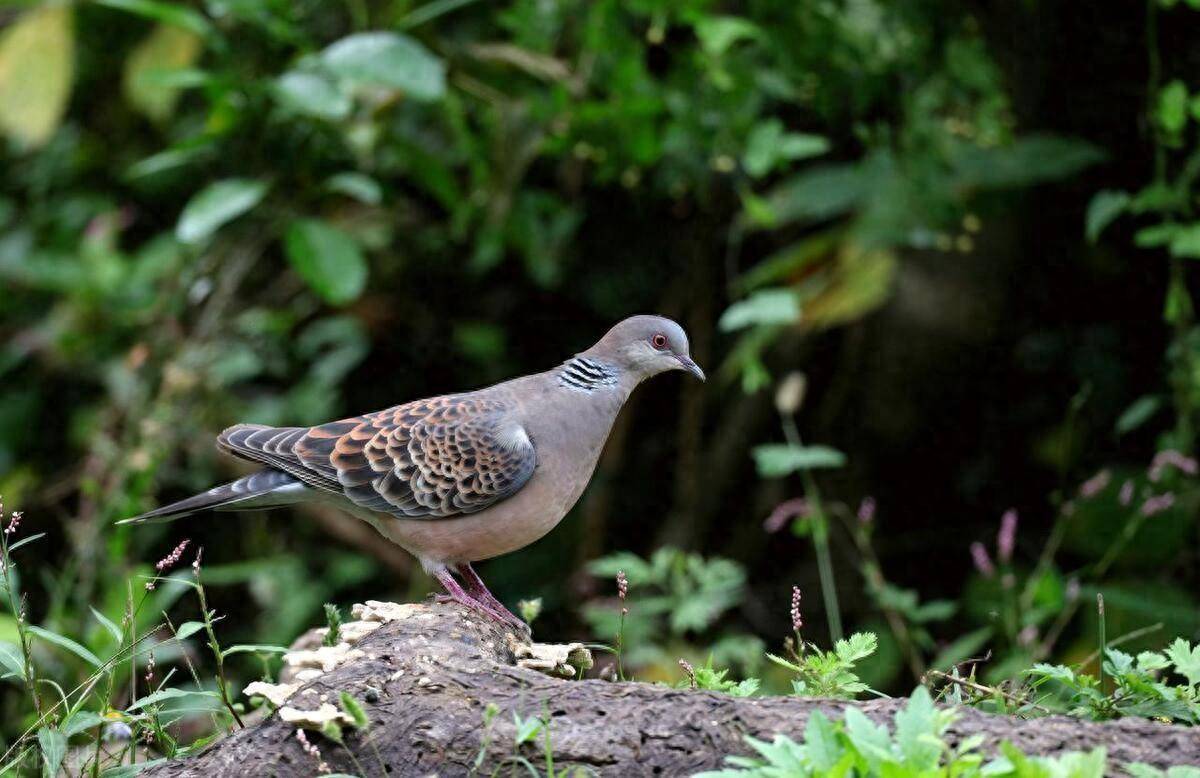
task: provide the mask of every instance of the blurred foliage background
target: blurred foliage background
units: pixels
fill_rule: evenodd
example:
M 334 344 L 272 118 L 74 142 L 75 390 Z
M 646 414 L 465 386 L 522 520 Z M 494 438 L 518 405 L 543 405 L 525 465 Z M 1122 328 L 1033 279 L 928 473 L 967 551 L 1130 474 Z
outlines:
M 631 574 L 628 658 L 645 676 L 679 681 L 679 655 L 760 670 L 762 650 L 788 631 L 791 585 L 800 585 L 812 640 L 857 628 L 878 631 L 881 648 L 864 675 L 875 688 L 906 693 L 917 670 L 991 652 L 994 678 L 1008 677 L 1039 658 L 1080 659 L 1094 648 L 1087 597 L 1106 593 L 1110 636 L 1160 624 L 1145 640 L 1200 636 L 1194 440 L 1200 385 L 1190 263 L 1200 252 L 1200 223 L 1195 220 L 1197 15 L 1188 2 L 1155 2 L 1116 13 L 1064 2 L 595 0 L 346 0 L 5 2 L 0 23 L 0 494 L 44 540 L 22 568 L 30 621 L 104 651 L 105 631 L 90 609 L 120 618 L 129 577 L 145 573 L 183 537 L 204 548 L 209 598 L 232 642 L 285 643 L 321 618 L 322 602 L 418 598 L 432 586 L 417 566 L 363 523 L 317 508 L 128 529 L 112 523 L 241 472 L 213 451 L 213 435 L 234 421 L 306 425 L 552 367 L 632 312 L 661 312 L 687 327 L 707 385 L 665 377 L 640 388 L 620 419 L 589 490 L 561 527 L 530 549 L 483 565 L 483 575 L 505 602 L 542 597 L 539 635 L 611 640 L 615 570 Z M 1020 514 L 1008 548 L 992 541 L 1007 508 Z M 77 657 L 41 646 L 62 678 Z M 19 688 L 4 687 L 1 720 L 18 708 Z M 13 613 L 2 612 L 0 640 L 14 640 Z M 261 670 L 247 658 L 243 682 Z

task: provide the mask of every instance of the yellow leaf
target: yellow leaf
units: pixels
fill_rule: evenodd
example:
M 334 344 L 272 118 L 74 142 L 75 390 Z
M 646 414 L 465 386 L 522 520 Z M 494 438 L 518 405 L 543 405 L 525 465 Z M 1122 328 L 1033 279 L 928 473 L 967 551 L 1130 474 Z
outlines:
M 43 144 L 52 136 L 62 120 L 70 94 L 74 68 L 74 41 L 71 12 L 67 5 L 46 5 L 27 12 L 0 36 L 0 131 L 27 147 L 36 147 Z
M 898 260 L 892 252 L 884 249 L 865 249 L 853 244 L 846 244 L 839 251 L 828 273 L 819 275 L 806 291 L 802 304 L 803 312 L 801 324 L 813 329 L 823 329 L 844 325 L 859 319 L 884 304 L 890 295 Z
M 170 71 L 187 68 L 194 64 L 201 51 L 201 39 L 195 33 L 180 27 L 163 23 L 157 26 L 130 54 L 125 64 L 123 79 L 123 91 L 126 99 L 132 107 L 153 121 L 160 123 L 169 118 L 180 95 L 180 88 L 164 82 L 164 78 Z

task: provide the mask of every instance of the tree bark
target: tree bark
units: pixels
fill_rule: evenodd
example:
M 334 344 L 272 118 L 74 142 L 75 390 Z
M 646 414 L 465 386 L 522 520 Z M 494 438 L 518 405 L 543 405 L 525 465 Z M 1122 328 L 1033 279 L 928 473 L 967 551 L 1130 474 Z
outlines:
M 554 768 L 581 767 L 602 776 L 680 776 L 722 766 L 726 754 L 748 754 L 745 735 L 768 739 L 778 732 L 800 739 L 809 715 L 818 710 L 838 721 L 847 707 L 856 706 L 874 721 L 892 726 L 892 715 L 906 703 L 900 699 L 847 702 L 786 696 L 746 698 L 641 683 L 559 679 L 516 665 L 513 657 L 528 643 L 526 638 L 449 604 L 399 605 L 386 604 L 396 615 L 353 645 L 360 652 L 302 685 L 284 704 L 311 710 L 323 702 L 336 703 L 344 690 L 361 702 L 372 724 L 366 732 L 346 728 L 343 747 L 311 731 L 308 736 L 332 771 L 379 776 L 469 776 L 482 750 L 478 775 L 488 775 L 514 753 L 514 715 L 547 717 Z M 1157 765 L 1200 764 L 1200 730 L 1132 718 L 1099 724 L 1056 715 L 1028 720 L 963 708 L 947 736 L 952 744 L 979 733 L 990 753 L 1004 740 L 1031 754 L 1046 755 L 1105 746 L 1113 770 L 1130 761 Z M 312 776 L 319 762 L 301 748 L 292 726 L 274 713 L 189 757 L 146 769 L 143 776 Z M 544 741 L 541 735 L 518 752 L 544 773 Z M 489 728 L 484 728 L 484 711 L 490 703 L 499 709 Z

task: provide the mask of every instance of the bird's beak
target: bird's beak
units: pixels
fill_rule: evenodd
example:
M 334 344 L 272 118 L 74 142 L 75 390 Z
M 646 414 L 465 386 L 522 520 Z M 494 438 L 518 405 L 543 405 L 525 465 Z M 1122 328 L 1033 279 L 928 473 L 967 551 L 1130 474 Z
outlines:
M 685 355 L 679 355 L 677 358 L 681 365 L 682 369 L 689 372 L 703 382 L 707 380 L 704 371 L 689 357 Z

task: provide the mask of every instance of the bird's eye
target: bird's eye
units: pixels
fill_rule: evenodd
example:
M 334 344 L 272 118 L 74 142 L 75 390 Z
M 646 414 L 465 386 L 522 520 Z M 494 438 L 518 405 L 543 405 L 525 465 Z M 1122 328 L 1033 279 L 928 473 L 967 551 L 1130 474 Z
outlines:
M 651 343 L 654 348 L 658 350 L 662 350 L 666 348 L 667 344 L 667 339 L 665 335 L 660 333 L 652 335 Z

